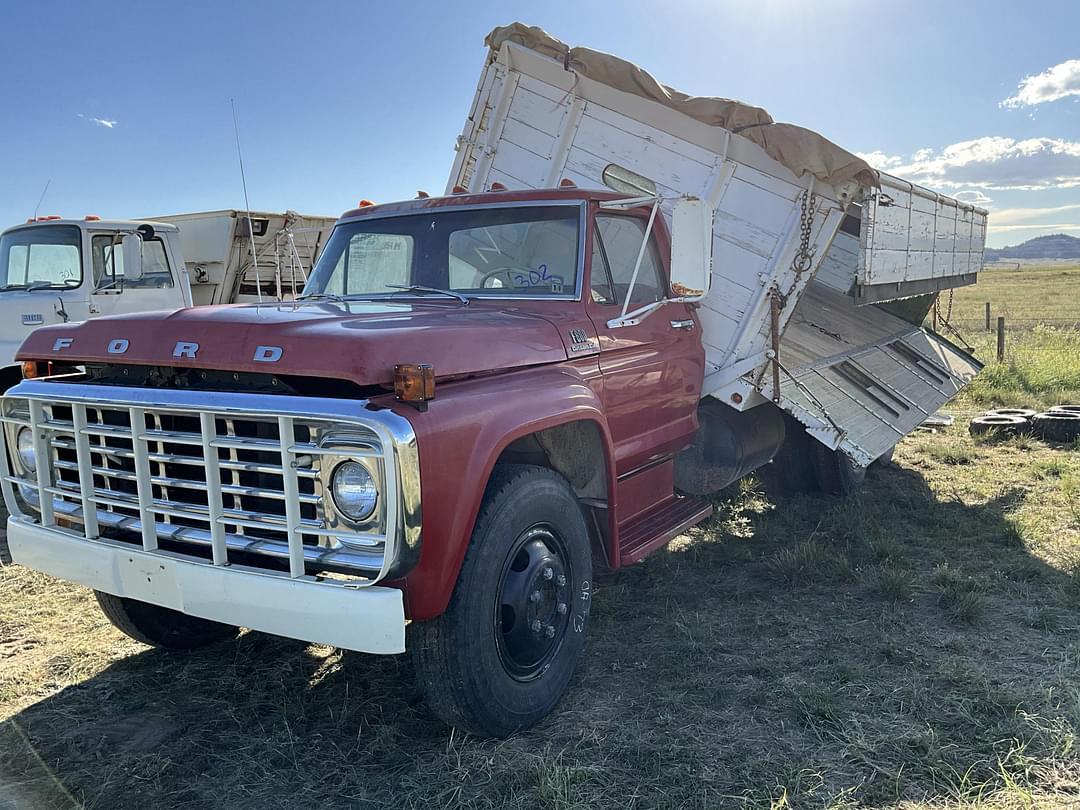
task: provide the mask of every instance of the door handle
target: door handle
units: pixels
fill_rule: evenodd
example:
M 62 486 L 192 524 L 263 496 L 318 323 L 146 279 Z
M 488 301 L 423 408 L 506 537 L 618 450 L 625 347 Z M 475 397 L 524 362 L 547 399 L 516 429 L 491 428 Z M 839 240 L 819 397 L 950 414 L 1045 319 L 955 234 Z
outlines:
M 693 330 L 695 325 L 694 320 L 692 319 L 686 319 L 682 320 L 670 320 L 670 326 L 674 329 Z

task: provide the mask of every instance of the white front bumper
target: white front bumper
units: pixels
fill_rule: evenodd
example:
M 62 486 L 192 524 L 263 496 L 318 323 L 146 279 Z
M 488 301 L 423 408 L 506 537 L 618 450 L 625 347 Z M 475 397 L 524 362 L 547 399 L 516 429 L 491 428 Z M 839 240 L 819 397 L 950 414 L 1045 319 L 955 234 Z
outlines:
M 405 651 L 405 621 L 402 594 L 398 589 L 377 586 L 351 587 L 336 581 L 323 582 L 187 560 L 167 552 L 151 553 L 106 541 L 92 541 L 11 516 L 7 525 L 7 539 L 12 559 L 21 565 L 111 594 L 147 602 L 195 616 L 291 638 L 362 652 L 389 654 Z

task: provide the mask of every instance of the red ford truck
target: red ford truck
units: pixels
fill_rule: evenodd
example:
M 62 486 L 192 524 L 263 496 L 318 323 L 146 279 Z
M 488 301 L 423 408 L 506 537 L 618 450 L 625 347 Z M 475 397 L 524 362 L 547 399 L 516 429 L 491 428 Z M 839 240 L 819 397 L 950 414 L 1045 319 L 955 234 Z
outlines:
M 615 57 L 565 45 L 538 30 L 517 25 L 495 30 L 445 196 L 359 207 L 340 218 L 299 300 L 134 314 L 37 329 L 19 351 L 26 378 L 3 398 L 3 485 L 14 561 L 90 587 L 113 624 L 145 643 L 178 650 L 230 639 L 243 627 L 372 654 L 410 653 L 432 709 L 447 722 L 478 734 L 505 735 L 539 722 L 566 691 L 583 648 L 596 573 L 635 563 L 709 515 L 707 496 L 776 458 L 831 492 L 853 488 L 865 468 L 969 381 L 980 365 L 921 323 L 937 291 L 972 281 L 981 259 L 985 212 L 881 174 L 816 134 L 772 121 L 764 111 L 732 101 L 683 97 Z

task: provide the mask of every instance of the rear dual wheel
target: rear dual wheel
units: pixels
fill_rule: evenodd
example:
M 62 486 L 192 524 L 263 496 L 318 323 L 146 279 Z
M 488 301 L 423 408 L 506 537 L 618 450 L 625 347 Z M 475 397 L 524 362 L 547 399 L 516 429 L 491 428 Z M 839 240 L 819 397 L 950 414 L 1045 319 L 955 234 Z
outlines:
M 532 726 L 550 712 L 567 690 L 582 650 L 591 599 L 591 557 L 588 531 L 580 505 L 564 478 L 545 468 L 508 464 L 493 473 L 449 606 L 439 618 L 410 624 L 408 643 L 418 678 L 433 712 L 450 725 L 479 735 L 501 737 Z

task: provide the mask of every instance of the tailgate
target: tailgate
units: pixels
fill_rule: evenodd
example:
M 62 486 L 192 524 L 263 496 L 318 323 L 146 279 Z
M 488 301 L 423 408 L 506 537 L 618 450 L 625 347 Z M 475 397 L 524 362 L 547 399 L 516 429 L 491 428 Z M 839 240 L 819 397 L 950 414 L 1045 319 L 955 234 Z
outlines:
M 881 187 L 868 195 L 863 207 L 856 281 L 856 292 L 860 303 L 870 303 L 929 293 L 976 282 L 976 275 L 981 268 L 985 243 L 987 211 L 883 173 L 880 177 Z
M 983 365 L 938 335 L 874 307 L 857 307 L 850 298 L 816 282 L 810 284 L 796 309 L 780 344 L 780 358 L 786 373 L 781 374 L 780 406 L 806 426 L 811 435 L 831 448 L 840 448 L 861 465 L 869 464 L 935 412 L 975 376 Z M 772 398 L 771 375 L 766 375 L 761 393 Z

